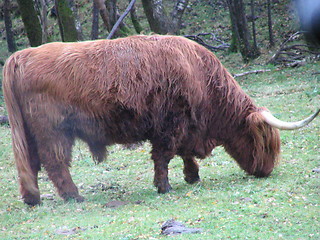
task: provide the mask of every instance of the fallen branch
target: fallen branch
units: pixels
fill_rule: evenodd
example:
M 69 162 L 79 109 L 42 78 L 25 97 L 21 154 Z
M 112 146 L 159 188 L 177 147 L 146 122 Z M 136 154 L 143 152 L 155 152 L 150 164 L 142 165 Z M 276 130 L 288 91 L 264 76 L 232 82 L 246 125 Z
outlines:
M 217 50 L 223 50 L 227 49 L 230 45 L 230 44 L 225 43 L 221 40 L 216 37 L 213 33 L 200 33 L 196 35 L 187 35 L 183 36 L 185 37 L 192 40 L 197 42 L 198 43 L 202 45 L 208 49 L 212 51 Z M 203 38 L 200 37 L 204 36 L 208 36 L 209 35 L 211 36 L 211 40 L 220 43 L 220 45 L 216 46 L 214 46 L 207 44 Z
M 133 7 L 136 1 L 137 0 L 132 0 L 129 4 L 127 8 L 123 14 L 122 14 L 113 27 L 108 36 L 107 39 L 111 39 L 114 34 L 121 23 L 125 17 L 126 17 Z
M 293 67 L 300 66 L 304 64 L 306 58 L 311 55 L 315 55 L 315 57 L 319 56 L 320 52 L 318 52 L 310 50 L 308 45 L 304 44 L 298 44 L 288 45 L 290 41 L 296 40 L 304 32 L 297 32 L 293 34 L 281 44 L 279 49 L 271 58 L 267 63 L 267 64 L 271 63 L 272 64 L 282 64 L 286 66 Z
M 299 61 L 294 61 L 290 63 L 287 63 L 286 66 L 291 67 L 298 67 L 306 65 L 308 63 L 304 60 L 297 60 Z
M 239 77 L 247 75 L 252 74 L 262 73 L 272 71 L 269 69 L 264 69 L 260 70 L 254 70 L 250 71 L 237 74 L 234 74 L 233 77 L 236 78 L 234 77 Z

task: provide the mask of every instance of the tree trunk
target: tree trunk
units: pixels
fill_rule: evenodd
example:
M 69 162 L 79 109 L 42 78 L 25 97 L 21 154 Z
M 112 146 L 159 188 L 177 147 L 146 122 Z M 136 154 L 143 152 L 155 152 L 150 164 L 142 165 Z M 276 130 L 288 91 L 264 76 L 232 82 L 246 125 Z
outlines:
M 33 0 L 17 0 L 24 25 L 30 44 L 33 47 L 38 46 L 42 44 L 42 30 L 40 22 L 38 16 L 34 7 L 34 3 Z
M 189 2 L 189 0 L 178 0 L 176 4 L 172 13 L 171 14 L 172 19 L 173 31 L 174 33 L 179 34 L 179 31 L 181 27 L 182 17 L 185 10 Z
M 233 15 L 231 10 L 230 9 L 229 4 L 228 2 L 229 11 L 231 26 L 231 31 L 232 33 L 230 46 L 228 50 L 230 52 L 234 53 L 238 52 L 238 34 L 237 25 L 235 24 L 236 20 L 234 15 Z
M 40 0 L 41 10 L 41 18 L 42 34 L 42 42 L 45 43 L 48 41 L 47 24 L 48 26 L 47 15 L 47 5 L 45 0 Z
M 138 18 L 136 14 L 136 12 L 135 5 L 134 5 L 131 10 L 130 12 L 131 20 L 136 32 L 139 34 L 143 31 L 143 29 L 139 22 Z M 130 0 L 129 1 L 130 3 Z
M 252 27 L 253 43 L 253 48 L 254 48 L 253 50 L 259 57 L 260 53 L 258 47 L 257 48 L 256 32 L 255 22 L 256 18 L 254 10 L 254 2 L 255 1 L 251 0 L 251 4 L 250 4 L 251 9 L 252 23 Z
M 169 20 L 164 8 L 162 0 L 142 0 L 143 8 L 152 31 L 159 34 L 165 34 L 173 32 L 173 29 L 172 22 Z
M 245 8 L 242 0 L 227 0 L 228 7 L 230 12 L 231 24 L 233 24 L 232 28 L 236 37 L 237 41 L 237 46 L 238 46 L 244 61 L 245 62 L 247 62 L 259 56 L 259 53 L 252 43 L 251 45 L 250 42 L 250 34 L 249 34 L 247 22 L 245 12 Z
M 97 39 L 98 39 L 99 31 L 99 9 L 96 1 L 93 2 L 92 20 L 92 25 L 91 38 L 92 40 Z
M 117 0 L 106 0 L 105 2 L 106 6 L 110 21 L 110 25 L 112 29 L 112 26 L 116 23 L 117 19 L 117 5 L 116 7 Z M 111 30 L 110 28 L 109 33 Z
M 270 47 L 273 47 L 275 44 L 273 32 L 272 20 L 271 7 L 270 0 L 267 0 L 267 4 L 268 16 L 268 23 L 269 37 L 269 41 Z
M 120 15 L 119 15 L 117 7 L 117 0 L 107 0 L 105 1 L 108 17 L 109 17 L 110 27 L 111 29 L 108 29 L 109 33 L 110 33 L 114 25 L 115 25 Z M 124 23 L 121 22 L 119 28 L 111 35 L 115 38 L 128 35 L 129 30 Z
M 101 17 L 109 33 L 111 30 L 112 26 L 110 22 L 110 20 L 106 6 L 103 0 L 94 0 L 95 3 L 99 10 L 100 14 Z
M 69 6 L 72 12 L 74 17 L 75 25 L 77 33 L 77 38 L 78 40 L 82 40 L 84 39 L 82 29 L 81 22 L 78 15 L 78 10 L 75 6 L 74 0 L 68 0 L 69 4 Z
M 55 0 L 55 4 L 57 12 L 59 25 L 60 29 L 60 33 L 62 38 L 62 41 L 67 42 L 74 42 L 78 40 L 78 34 L 75 23 L 75 19 L 73 15 L 73 13 L 70 6 L 70 1 L 68 0 Z
M 124 19 L 129 13 L 133 7 L 136 1 L 137 0 L 131 0 L 128 6 L 124 12 L 120 17 L 118 17 L 117 21 L 113 26 L 113 27 L 108 36 L 107 39 L 111 39 L 116 32 L 119 27 L 123 22 Z M 122 30 L 126 29 L 124 30 L 128 31 L 126 33 L 122 32 L 122 34 L 127 35 L 130 31 L 124 24 L 122 27 Z
M 12 24 L 10 11 L 11 9 L 11 1 L 9 0 L 4 0 L 4 18 L 6 33 L 6 38 L 9 52 L 14 52 L 17 50 L 13 32 L 12 29 Z

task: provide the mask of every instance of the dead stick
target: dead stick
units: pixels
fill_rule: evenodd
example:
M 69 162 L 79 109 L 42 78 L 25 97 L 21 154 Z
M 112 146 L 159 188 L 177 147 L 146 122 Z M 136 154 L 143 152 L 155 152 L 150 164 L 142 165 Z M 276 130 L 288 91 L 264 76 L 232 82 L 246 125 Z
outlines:
M 237 74 L 234 74 L 233 77 L 239 77 L 244 76 L 250 74 L 254 74 L 266 72 L 271 71 L 270 69 L 264 69 L 262 70 L 255 70 L 241 73 Z

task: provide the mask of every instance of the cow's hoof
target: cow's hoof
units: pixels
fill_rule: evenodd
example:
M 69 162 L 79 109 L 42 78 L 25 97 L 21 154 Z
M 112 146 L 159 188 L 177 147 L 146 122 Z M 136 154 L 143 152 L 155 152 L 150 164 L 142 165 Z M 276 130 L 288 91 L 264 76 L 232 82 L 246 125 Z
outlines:
M 199 176 L 195 176 L 191 177 L 190 176 L 186 176 L 184 179 L 187 183 L 192 184 L 202 181 L 201 180 Z
M 39 204 L 41 203 L 40 199 L 40 195 L 38 199 L 38 197 L 30 198 L 25 197 L 23 200 L 24 200 L 24 203 L 30 206 L 40 205 Z
M 171 189 L 172 191 L 172 188 L 168 181 L 156 181 L 155 179 L 154 184 L 154 186 L 157 187 L 158 191 L 158 193 L 162 193 L 163 194 L 169 192 Z
M 172 186 L 171 188 L 170 184 L 169 184 L 164 187 L 158 187 L 158 193 L 164 194 L 170 192 L 172 190 Z
M 79 195 L 79 196 L 74 199 L 78 202 L 84 202 L 85 200 L 85 198 Z
M 72 193 L 64 193 L 61 197 L 66 201 L 70 201 L 75 200 L 77 202 L 84 202 L 85 198 L 78 194 Z

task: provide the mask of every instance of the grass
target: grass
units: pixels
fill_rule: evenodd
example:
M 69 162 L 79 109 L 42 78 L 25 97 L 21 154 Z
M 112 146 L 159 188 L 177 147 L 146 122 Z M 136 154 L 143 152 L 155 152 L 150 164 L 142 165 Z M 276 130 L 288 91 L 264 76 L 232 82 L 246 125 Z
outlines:
M 168 239 L 160 234 L 162 222 L 172 218 L 182 222 L 189 226 L 204 229 L 201 234 L 175 236 L 174 239 L 320 239 L 319 198 L 319 174 L 311 170 L 320 167 L 319 149 L 320 131 L 319 118 L 307 127 L 296 131 L 281 131 L 282 149 L 282 160 L 269 178 L 257 179 L 246 175 L 225 152 L 222 147 L 215 149 L 211 157 L 199 161 L 202 182 L 195 185 L 188 185 L 183 181 L 182 160 L 177 157 L 171 161 L 169 175 L 173 189 L 169 194 L 159 195 L 152 185 L 153 173 L 153 164 L 150 159 L 150 147 L 148 143 L 133 150 L 124 149 L 120 146 L 113 146 L 109 148 L 108 160 L 98 165 L 94 164 L 86 146 L 79 141 L 74 148 L 72 173 L 73 178 L 81 193 L 86 199 L 85 203 L 63 202 L 56 194 L 54 188 L 43 170 L 40 174 L 39 181 L 41 193 L 51 197 L 44 198 L 42 205 L 30 208 L 23 204 L 20 198 L 10 139 L 10 131 L 8 126 L 0 126 L 0 166 L 1 171 L 0 186 L 0 239 Z M 311 63 L 300 68 L 279 70 L 271 67 L 271 72 L 255 75 L 249 75 L 237 79 L 240 84 L 258 105 L 267 107 L 283 120 L 300 120 L 319 106 L 319 76 L 311 74 L 319 69 L 319 63 Z M 125 201 L 129 204 L 116 208 L 108 208 L 103 205 L 114 200 Z M 248 68 L 234 69 L 234 72 L 240 72 L 260 66 L 249 66 Z M 58 234 L 62 230 L 69 231 L 70 235 Z

